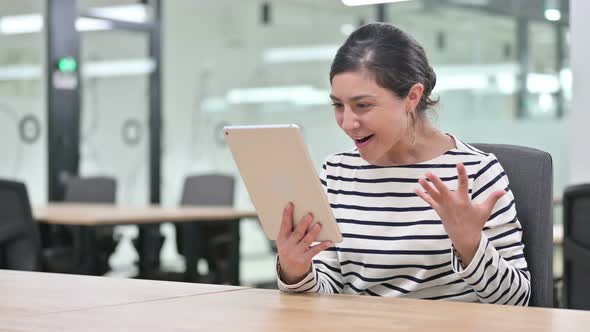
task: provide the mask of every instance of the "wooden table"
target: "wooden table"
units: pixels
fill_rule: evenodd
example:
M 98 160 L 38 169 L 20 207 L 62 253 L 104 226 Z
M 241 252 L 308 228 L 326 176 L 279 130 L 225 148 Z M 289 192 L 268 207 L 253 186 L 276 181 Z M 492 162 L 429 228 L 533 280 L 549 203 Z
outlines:
M 111 204 L 55 203 L 34 207 L 34 218 L 40 222 L 51 224 L 85 226 L 139 224 L 170 222 L 215 221 L 238 220 L 244 218 L 257 218 L 256 211 L 240 210 L 229 207 L 194 207 L 190 206 L 170 207 L 165 207 L 154 205 L 142 207 L 124 207 Z
M 49 273 L 0 270 L 0 318 L 15 317 L 26 317 L 93 308 L 126 304 L 217 292 L 241 289 L 241 287 L 187 283 L 99 277 Z
M 111 204 L 55 203 L 35 207 L 33 212 L 35 219 L 41 223 L 76 226 L 78 240 L 76 245 L 78 257 L 79 272 L 86 274 L 96 274 L 96 262 L 94 261 L 96 248 L 89 227 L 112 225 L 136 224 L 140 225 L 164 223 L 165 222 L 186 223 L 183 241 L 186 249 L 186 266 L 185 281 L 198 281 L 197 260 L 200 255 L 198 246 L 195 240 L 198 236 L 197 223 L 204 221 L 210 221 L 229 222 L 230 233 L 232 234 L 232 246 L 230 250 L 235 258 L 230 268 L 233 284 L 239 284 L 239 221 L 244 218 L 257 218 L 256 211 L 238 210 L 231 207 L 196 207 L 192 206 L 170 207 L 165 207 L 153 205 L 142 207 L 124 207 Z M 145 274 L 150 268 L 151 262 L 140 262 L 140 274 Z
M 341 295 L 288 295 L 277 291 L 240 288 L 221 289 L 216 287 L 206 290 L 210 286 L 198 285 L 204 292 L 149 300 L 139 300 L 129 303 L 116 303 L 125 288 L 115 285 L 122 280 L 104 281 L 95 278 L 84 282 L 88 288 L 85 292 L 86 296 L 107 299 L 112 296 L 111 303 L 76 309 L 69 309 L 60 303 L 69 303 L 80 294 L 66 293 L 67 283 L 57 283 L 58 286 L 40 286 L 38 294 L 26 294 L 19 299 L 20 307 L 36 309 L 40 302 L 53 303 L 62 310 L 25 317 L 12 316 L 4 313 L 15 311 L 11 303 L 0 296 L 0 328 L 4 331 L 171 331 L 314 331 L 460 331 L 494 332 L 503 331 L 585 331 L 590 324 L 590 312 L 573 310 L 532 308 L 422 300 L 418 300 Z M 147 292 L 163 283 L 147 282 L 135 285 L 134 292 L 143 288 Z M 68 295 L 61 299 L 45 296 L 47 287 L 55 292 L 62 291 Z M 96 288 L 91 284 L 100 282 L 112 283 L 112 290 Z M 7 291 L 2 275 L 0 270 L 0 295 Z M 129 285 L 140 281 L 130 280 Z M 74 278 L 89 278 L 82 275 Z

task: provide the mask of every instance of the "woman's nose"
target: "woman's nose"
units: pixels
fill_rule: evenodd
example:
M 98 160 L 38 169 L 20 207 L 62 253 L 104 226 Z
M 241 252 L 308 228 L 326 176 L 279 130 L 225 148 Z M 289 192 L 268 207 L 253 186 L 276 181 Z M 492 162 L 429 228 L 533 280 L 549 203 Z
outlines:
M 346 131 L 358 129 L 360 126 L 358 119 L 354 113 L 349 109 L 345 108 L 343 112 L 343 114 L 342 129 Z

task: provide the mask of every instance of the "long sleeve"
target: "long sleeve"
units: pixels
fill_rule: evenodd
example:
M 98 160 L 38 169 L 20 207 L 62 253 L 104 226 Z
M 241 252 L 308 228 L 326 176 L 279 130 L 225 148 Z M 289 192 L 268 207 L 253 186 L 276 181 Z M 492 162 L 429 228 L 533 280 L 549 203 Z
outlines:
M 342 274 L 337 251 L 333 247 L 321 252 L 314 257 L 311 270 L 307 276 L 298 283 L 290 285 L 285 283 L 281 280 L 279 271 L 280 267 L 280 263 L 277 255 L 277 278 L 279 289 L 286 292 L 295 292 L 299 293 L 306 292 L 329 293 L 341 293 L 343 289 Z M 327 194 L 327 182 L 326 178 L 327 167 L 325 161 L 320 172 L 320 180 Z
M 517 218 L 513 193 L 510 189 L 508 179 L 502 167 L 494 155 L 491 154 L 481 162 L 481 166 L 473 181 L 472 200 L 480 204 L 493 192 L 499 190 L 505 190 L 506 194 L 498 201 L 482 231 L 481 240 L 475 256 L 467 267 L 463 268 L 459 257 L 453 249 L 451 256 L 452 268 L 474 291 L 480 301 L 486 303 L 508 304 L 524 306 L 528 305 L 531 290 L 530 281 L 530 275 L 524 255 L 522 239 L 522 228 Z

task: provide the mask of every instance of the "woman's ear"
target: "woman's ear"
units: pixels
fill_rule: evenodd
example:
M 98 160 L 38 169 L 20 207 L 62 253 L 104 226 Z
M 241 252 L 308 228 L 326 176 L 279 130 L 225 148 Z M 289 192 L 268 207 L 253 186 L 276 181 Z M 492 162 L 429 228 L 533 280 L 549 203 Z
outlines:
M 420 101 L 423 94 L 424 88 L 424 86 L 420 83 L 415 83 L 410 89 L 407 96 L 410 105 L 410 110 L 414 110 L 416 108 Z

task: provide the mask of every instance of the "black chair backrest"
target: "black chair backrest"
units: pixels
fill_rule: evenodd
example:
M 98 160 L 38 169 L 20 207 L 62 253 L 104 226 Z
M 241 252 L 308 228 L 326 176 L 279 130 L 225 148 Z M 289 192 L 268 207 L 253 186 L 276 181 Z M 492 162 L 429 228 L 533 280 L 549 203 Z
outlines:
M 0 180 L 0 269 L 8 269 L 34 271 L 39 269 L 40 265 L 40 252 L 37 226 L 33 218 L 30 204 L 25 184 L 20 182 L 7 180 Z
M 563 253 L 564 255 L 564 268 L 563 272 L 564 290 L 564 306 L 568 308 L 590 310 L 590 200 L 590 184 L 583 184 L 568 187 L 564 192 L 563 201 L 564 243 Z
M 65 184 L 65 192 L 64 201 L 70 202 L 89 203 L 114 203 L 116 200 L 116 180 L 110 177 L 102 177 L 98 176 L 96 177 L 74 177 L 67 180 Z
M 232 206 L 234 201 L 234 177 L 226 175 L 210 174 L 212 175 L 200 175 L 187 177 L 184 184 L 181 201 L 181 205 L 217 206 Z
M 116 181 L 114 178 L 102 176 L 96 176 L 92 177 L 73 177 L 68 179 L 65 183 L 65 191 L 64 202 L 89 203 L 104 204 L 115 203 L 116 199 Z M 98 227 L 94 227 L 91 231 L 96 238 L 101 269 L 107 271 L 110 267 L 108 261 L 109 255 L 113 253 L 117 245 L 118 240 L 114 240 L 115 234 L 115 226 L 109 225 L 103 225 Z M 64 245 L 73 247 L 73 242 L 75 242 L 75 231 L 72 227 L 54 228 L 54 237 L 59 238 Z
M 552 207 L 553 181 L 552 159 L 549 153 L 539 150 L 520 146 L 496 144 L 471 144 L 475 147 L 485 152 L 492 153 L 496 156 L 503 167 L 510 181 L 510 187 L 514 195 L 518 218 L 523 228 L 523 234 L 524 252 L 531 278 L 532 294 L 529 302 L 529 306 L 548 307 L 553 307 L 553 266 L 552 262 L 553 252 L 553 211 Z

